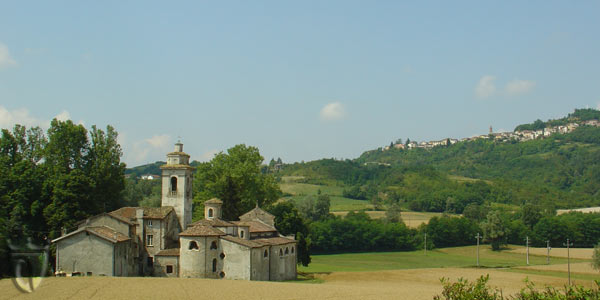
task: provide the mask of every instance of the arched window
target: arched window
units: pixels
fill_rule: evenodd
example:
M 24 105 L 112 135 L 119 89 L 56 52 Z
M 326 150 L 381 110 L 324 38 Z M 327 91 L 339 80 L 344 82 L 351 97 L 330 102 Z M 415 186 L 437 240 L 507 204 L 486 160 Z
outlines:
M 197 241 L 190 241 L 188 249 L 191 250 L 198 250 L 199 248 L 197 243 L 195 242 Z
M 208 210 L 208 217 L 211 218 L 213 217 L 213 210 L 214 209 L 210 208 Z
M 286 246 L 285 253 L 285 255 L 288 255 L 289 254 L 289 250 Z
M 212 250 L 216 250 L 217 248 L 217 243 L 216 241 L 212 241 L 210 248 Z
M 240 232 L 240 238 L 244 238 L 244 232 L 242 229 Z
M 293 255 L 294 251 L 294 247 L 291 248 L 291 252 Z
M 268 257 L 268 251 L 266 250 L 264 250 L 264 256 L 265 258 Z
M 212 272 L 216 272 L 217 270 L 217 259 L 213 259 L 212 264 Z
M 279 251 L 279 255 L 282 256 L 283 256 L 283 252 L 281 248 Z
M 171 194 L 176 194 L 177 190 L 177 177 L 171 177 L 171 190 L 170 188 Z

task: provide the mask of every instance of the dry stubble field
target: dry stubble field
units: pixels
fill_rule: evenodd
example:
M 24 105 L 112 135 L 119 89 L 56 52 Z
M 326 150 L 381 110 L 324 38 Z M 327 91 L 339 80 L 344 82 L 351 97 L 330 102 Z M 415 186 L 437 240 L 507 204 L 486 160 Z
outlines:
M 458 268 L 435 268 L 366 272 L 340 272 L 318 275 L 325 282 L 321 284 L 310 284 L 281 282 L 258 282 L 200 279 L 158 278 L 122 278 L 102 277 L 46 278 L 40 288 L 31 294 L 23 294 L 14 288 L 11 280 L 0 280 L 0 299 L 189 299 L 193 298 L 202 299 L 216 298 L 225 299 L 389 299 L 430 299 L 441 292 L 441 286 L 439 278 L 443 276 L 455 280 L 461 276 L 473 281 L 481 275 L 490 274 L 490 284 L 503 290 L 504 294 L 514 294 L 524 286 L 523 280 L 527 277 L 540 286 L 546 284 L 559 287 L 565 284 L 565 278 L 536 275 L 529 275 L 492 269 Z M 591 286 L 591 281 L 577 281 L 587 286 Z

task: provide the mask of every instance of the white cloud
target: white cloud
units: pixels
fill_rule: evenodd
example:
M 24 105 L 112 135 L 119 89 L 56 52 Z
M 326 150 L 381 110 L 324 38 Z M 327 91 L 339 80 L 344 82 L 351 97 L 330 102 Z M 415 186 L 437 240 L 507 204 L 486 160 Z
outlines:
M 30 114 L 29 110 L 25 108 L 21 108 L 10 111 L 3 106 L 0 105 L 0 128 L 12 129 L 13 126 L 17 124 L 23 125 L 27 127 L 31 127 L 38 126 L 44 129 L 49 129 L 51 120 L 40 118 L 35 117 Z M 53 117 L 61 121 L 63 121 L 71 119 L 69 111 L 63 110 L 62 112 Z M 83 120 L 78 123 L 83 124 Z
M 163 134 L 165 135 L 156 135 L 150 138 L 144 140 L 154 148 L 162 148 L 166 147 L 169 143 L 170 139 L 169 135 Z
M 17 63 L 10 55 L 10 54 L 9 50 L 7 46 L 1 43 L 0 44 L 0 68 L 7 66 L 10 66 L 18 64 Z
M 53 117 L 60 121 L 64 121 L 72 119 L 71 118 L 70 113 L 68 111 L 64 110 L 55 116 Z
M 205 162 L 209 161 L 214 158 L 214 156 L 220 152 L 221 151 L 215 150 L 212 150 L 208 151 L 199 156 L 196 160 L 203 162 Z
M 526 93 L 532 90 L 535 86 L 535 82 L 533 81 L 525 80 L 521 80 L 515 79 L 507 84 L 505 88 L 506 93 L 511 96 L 513 96 Z
M 475 89 L 475 93 L 477 97 L 481 99 L 490 97 L 491 96 L 495 93 L 496 89 L 494 82 L 495 78 L 494 76 L 488 75 L 484 75 L 479 81 Z
M 597 110 L 600 110 L 600 102 L 598 102 L 597 106 Z
M 326 105 L 321 109 L 320 114 L 321 119 L 327 121 L 335 121 L 343 119 L 346 116 L 346 112 L 344 106 L 339 102 L 334 102 Z

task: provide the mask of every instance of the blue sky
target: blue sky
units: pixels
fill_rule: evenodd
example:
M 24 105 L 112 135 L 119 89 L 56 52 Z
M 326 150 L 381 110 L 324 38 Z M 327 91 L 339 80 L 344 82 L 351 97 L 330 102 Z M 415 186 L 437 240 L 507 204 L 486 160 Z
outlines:
M 118 130 L 126 164 L 132 166 L 163 159 L 179 135 L 192 159 L 207 160 L 215 153 L 241 143 L 258 147 L 265 159 L 280 157 L 286 162 L 327 158 L 355 158 L 364 151 L 385 145 L 398 138 L 422 141 L 487 133 L 490 124 L 496 130 L 512 130 L 517 124 L 564 116 L 575 108 L 600 107 L 600 1 L 211 1 L 2 1 L 0 5 L 0 128 L 11 128 L 15 123 L 46 126 L 53 117 L 104 127 L 109 123 Z

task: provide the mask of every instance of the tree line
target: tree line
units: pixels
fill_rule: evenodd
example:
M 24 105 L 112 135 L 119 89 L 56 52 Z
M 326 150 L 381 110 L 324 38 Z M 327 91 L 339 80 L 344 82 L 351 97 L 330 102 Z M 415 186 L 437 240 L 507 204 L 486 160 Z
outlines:
M 82 125 L 74 124 L 71 120 L 61 121 L 54 119 L 45 133 L 40 127 L 27 128 L 18 124 L 12 130 L 2 129 L 0 140 L 0 260 L 8 262 L 8 251 L 7 240 L 18 241 L 31 238 L 35 241 L 48 241 L 59 236 L 62 228 L 74 229 L 77 221 L 99 213 L 113 210 L 123 206 L 122 193 L 125 187 L 124 174 L 125 164 L 120 161 L 122 153 L 117 140 L 117 132 L 109 125 L 104 131 L 93 125 L 89 131 Z M 3 263 L 0 272 L 7 275 L 9 265 Z

